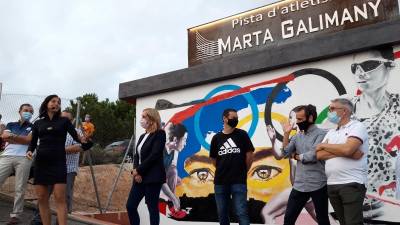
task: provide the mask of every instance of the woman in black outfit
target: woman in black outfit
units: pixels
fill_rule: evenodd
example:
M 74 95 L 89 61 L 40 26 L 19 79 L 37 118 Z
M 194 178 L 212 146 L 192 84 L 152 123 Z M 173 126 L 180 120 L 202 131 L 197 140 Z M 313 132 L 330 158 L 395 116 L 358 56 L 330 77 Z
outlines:
M 57 216 L 59 225 L 67 225 L 66 194 L 66 161 L 65 144 L 67 132 L 77 141 L 81 142 L 79 137 L 74 127 L 68 119 L 61 116 L 61 99 L 56 95 L 50 95 L 42 102 L 39 112 L 41 118 L 34 123 L 32 130 L 32 140 L 27 151 L 27 157 L 31 159 L 34 151 L 37 147 L 37 152 L 35 159 L 34 170 L 34 184 L 38 199 L 40 214 L 44 225 L 51 225 L 51 216 L 49 206 L 49 199 L 48 186 L 53 184 L 53 189 L 56 205 Z M 39 139 L 39 146 L 36 147 Z
M 150 108 L 148 108 L 143 110 L 140 123 L 146 132 L 140 136 L 136 148 L 136 152 L 134 156 L 134 169 L 132 173 L 134 180 L 126 205 L 130 222 L 131 225 L 140 225 L 140 218 L 137 210 L 139 204 L 144 196 L 150 216 L 150 225 L 158 225 L 160 220 L 159 215 L 158 201 L 162 184 L 166 182 L 166 176 L 163 161 L 163 152 L 166 141 L 166 134 L 161 128 L 161 121 L 160 116 L 157 110 Z

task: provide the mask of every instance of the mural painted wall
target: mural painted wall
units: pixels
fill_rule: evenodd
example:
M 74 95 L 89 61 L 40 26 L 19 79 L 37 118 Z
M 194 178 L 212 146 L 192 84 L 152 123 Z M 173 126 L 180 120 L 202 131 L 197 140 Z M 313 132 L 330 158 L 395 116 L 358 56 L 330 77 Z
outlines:
M 160 196 L 160 211 L 164 216 L 162 220 L 175 224 L 179 221 L 192 222 L 218 222 L 213 192 L 213 180 L 215 169 L 208 157 L 211 137 L 222 129 L 222 111 L 226 108 L 237 109 L 240 121 L 238 126 L 248 132 L 256 149 L 252 166 L 248 172 L 248 194 L 249 210 L 252 223 L 280 222 L 284 213 L 287 200 L 292 184 L 291 177 L 295 169 L 295 163 L 288 159 L 278 160 L 272 154 L 270 141 L 266 131 L 266 125 L 272 125 L 277 131 L 277 138 L 282 141 L 280 121 L 287 120 L 291 109 L 300 104 L 316 104 L 319 115 L 317 122 L 321 128 L 332 129 L 333 125 L 326 121 L 327 109 L 331 99 L 341 96 L 351 98 L 356 106 L 354 117 L 360 120 L 367 126 L 369 134 L 368 173 L 367 195 L 364 216 L 378 220 L 400 222 L 400 184 L 396 184 L 396 170 L 400 171 L 400 98 L 400 45 L 380 51 L 373 50 L 361 53 L 275 70 L 235 79 L 137 99 L 137 116 L 139 117 L 143 108 L 156 107 L 160 112 L 167 134 L 167 142 L 164 155 L 164 159 L 168 178 Z M 304 211 L 299 219 L 305 224 L 311 224 L 312 218 Z M 144 130 L 138 125 L 137 130 L 138 137 Z

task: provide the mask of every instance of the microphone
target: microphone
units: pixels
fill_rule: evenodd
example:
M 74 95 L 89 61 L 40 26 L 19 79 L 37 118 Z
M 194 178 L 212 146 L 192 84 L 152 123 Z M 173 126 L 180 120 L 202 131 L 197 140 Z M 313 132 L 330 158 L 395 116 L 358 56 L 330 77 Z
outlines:
M 31 123 L 33 124 L 35 121 L 44 116 L 47 112 L 48 111 L 44 111 L 42 112 L 37 116 L 33 119 Z M 50 110 L 54 110 L 57 108 L 55 107 L 51 107 Z
M 37 116 L 33 119 L 31 123 L 33 124 L 35 121 L 44 116 L 47 112 L 48 111 L 44 111 L 42 112 Z
M 33 119 L 31 123 L 33 124 L 36 120 L 43 116 L 45 112 L 43 112 L 37 116 Z

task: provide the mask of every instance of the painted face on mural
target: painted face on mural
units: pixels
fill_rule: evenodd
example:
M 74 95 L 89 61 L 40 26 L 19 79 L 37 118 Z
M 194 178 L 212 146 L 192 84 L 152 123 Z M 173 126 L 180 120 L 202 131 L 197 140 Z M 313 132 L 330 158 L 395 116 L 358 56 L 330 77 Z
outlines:
M 272 197 L 290 186 L 290 180 L 288 179 L 290 171 L 289 160 L 276 160 L 273 156 L 270 148 L 256 148 L 252 165 L 248 172 L 247 178 L 248 188 L 248 197 L 257 200 L 267 202 Z M 181 185 L 177 187 L 177 195 L 181 197 L 185 194 L 188 197 L 196 198 L 199 197 L 206 197 L 213 193 L 214 193 L 214 183 L 215 167 L 208 156 L 208 151 L 203 149 L 191 157 L 189 157 L 185 162 L 185 169 L 189 176 L 182 179 Z
M 289 160 L 276 160 L 271 153 L 271 149 L 261 148 L 257 148 L 255 152 L 254 162 L 248 172 L 248 176 L 247 180 L 248 186 L 248 197 L 255 200 L 267 202 L 273 197 L 287 188 L 291 186 L 289 178 L 290 170 Z M 185 170 L 188 172 L 189 176 L 182 179 L 181 185 L 178 186 L 176 192 L 177 196 L 181 197 L 185 195 L 190 198 L 208 197 L 209 195 L 214 193 L 214 183 L 213 185 L 215 171 L 215 167 L 209 157 L 205 155 L 207 150 L 202 150 L 201 152 L 189 158 L 185 162 Z
M 253 162 L 251 167 L 248 172 L 247 180 L 248 186 L 248 197 L 257 200 L 267 202 L 273 197 L 281 192 L 290 186 L 290 169 L 289 160 L 276 160 L 272 154 L 272 148 L 256 148 L 254 153 Z
M 212 161 L 208 156 L 209 152 L 203 149 L 191 157 L 190 157 L 185 160 L 184 165 L 184 170 L 190 175 L 182 179 L 181 184 L 176 188 L 177 196 L 183 196 L 185 193 L 187 197 L 195 198 L 198 197 L 206 197 L 214 192 L 214 186 L 213 184 L 215 172 L 215 167 Z
M 181 124 L 175 124 L 169 123 L 165 126 L 165 130 L 167 131 L 167 139 L 166 146 L 167 150 L 171 151 L 172 150 L 179 151 L 183 150 L 186 145 L 188 134 L 186 128 Z
M 186 132 L 183 137 L 179 138 L 179 139 L 176 137 L 173 138 L 173 141 L 168 143 L 171 147 L 172 145 L 172 149 L 179 151 L 180 151 L 186 146 L 187 140 L 187 136 L 188 136 Z
M 177 148 L 175 148 L 179 151 L 180 151 L 185 147 L 187 142 L 187 138 L 188 134 L 186 132 L 183 137 L 179 138 L 179 139 L 175 137 L 174 139 L 174 143 L 176 143 Z
M 355 82 L 357 83 L 358 87 L 362 92 L 366 92 L 373 93 L 379 89 L 386 86 L 388 82 L 389 76 L 390 71 L 393 66 L 393 62 L 389 60 L 385 59 L 380 56 L 379 52 L 372 51 L 367 53 L 357 54 L 354 57 L 354 62 L 351 66 L 351 71 L 354 75 Z

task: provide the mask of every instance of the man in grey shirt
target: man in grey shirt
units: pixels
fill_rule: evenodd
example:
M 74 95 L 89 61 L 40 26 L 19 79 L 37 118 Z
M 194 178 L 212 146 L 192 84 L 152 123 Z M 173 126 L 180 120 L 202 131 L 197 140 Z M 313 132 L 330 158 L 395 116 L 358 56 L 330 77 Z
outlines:
M 299 215 L 307 202 L 311 198 L 314 204 L 318 225 L 329 225 L 328 209 L 327 180 L 325 173 L 324 162 L 316 159 L 316 153 L 315 148 L 324 138 L 326 132 L 315 125 L 315 121 L 317 117 L 316 107 L 312 105 L 300 105 L 293 109 L 295 113 L 296 123 L 300 131 L 288 141 L 290 133 L 294 128 L 295 123 L 287 123 L 283 125 L 284 135 L 281 152 L 278 152 L 275 145 L 276 139 L 276 135 L 272 127 L 267 128 L 269 136 L 271 140 L 274 152 L 276 152 L 275 157 L 279 159 L 292 157 L 297 160 L 297 165 L 293 187 L 289 197 L 284 218 L 284 225 L 294 225 Z

